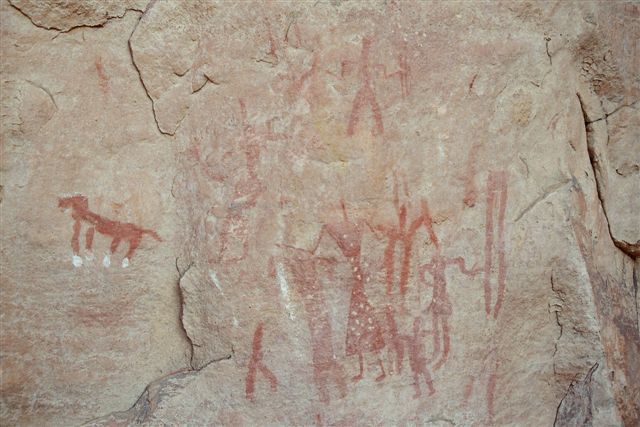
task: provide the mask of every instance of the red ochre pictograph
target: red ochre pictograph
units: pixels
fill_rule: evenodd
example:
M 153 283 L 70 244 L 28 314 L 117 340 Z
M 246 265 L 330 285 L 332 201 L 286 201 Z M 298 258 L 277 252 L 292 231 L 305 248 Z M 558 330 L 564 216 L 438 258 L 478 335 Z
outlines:
M 105 257 L 102 264 L 108 268 L 110 264 L 110 256 L 116 252 L 120 243 L 128 243 L 129 247 L 122 261 L 122 268 L 128 267 L 135 252 L 141 243 L 144 236 L 147 235 L 158 241 L 163 241 L 155 231 L 143 228 L 133 224 L 108 219 L 93 212 L 89 208 L 88 198 L 81 195 L 59 198 L 58 206 L 64 210 L 71 209 L 71 215 L 74 220 L 73 231 L 71 242 L 71 247 L 73 251 L 73 263 L 77 268 L 83 264 L 80 255 L 80 247 L 79 238 L 83 222 L 88 225 L 85 237 L 86 258 L 93 259 L 92 249 L 95 231 L 112 239 L 109 253 Z

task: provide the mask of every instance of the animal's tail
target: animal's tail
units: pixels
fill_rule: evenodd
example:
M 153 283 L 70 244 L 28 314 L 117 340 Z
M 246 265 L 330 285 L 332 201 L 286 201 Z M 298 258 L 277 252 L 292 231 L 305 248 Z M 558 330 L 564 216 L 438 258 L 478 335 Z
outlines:
M 149 235 L 159 242 L 162 242 L 163 240 L 157 233 L 152 230 L 147 229 L 143 229 L 142 232 Z

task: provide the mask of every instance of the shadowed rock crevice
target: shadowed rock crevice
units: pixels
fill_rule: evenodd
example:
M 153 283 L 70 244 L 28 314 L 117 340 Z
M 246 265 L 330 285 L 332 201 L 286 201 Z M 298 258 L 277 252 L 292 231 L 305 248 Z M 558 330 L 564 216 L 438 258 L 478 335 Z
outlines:
M 614 243 L 620 250 L 633 259 L 640 257 L 640 241 L 633 243 L 618 238 L 612 231 L 610 216 L 608 212 L 606 198 L 607 187 L 608 165 L 609 162 L 603 148 L 608 145 L 609 137 L 608 124 L 607 117 L 617 112 L 625 106 L 622 106 L 605 116 L 593 119 L 592 115 L 593 107 L 587 107 L 583 95 L 577 93 L 582 113 L 587 141 L 587 149 L 592 171 L 596 185 L 597 192 L 604 216 L 605 216 L 610 237 Z M 593 127 L 600 124 L 600 128 L 597 132 Z M 640 231 L 640 224 L 638 224 L 638 231 Z
M 132 38 L 138 28 L 140 23 L 148 12 L 153 7 L 157 0 L 151 0 L 148 5 L 141 14 L 139 19 L 133 29 L 127 43 L 131 62 L 138 76 L 141 85 L 147 97 L 151 103 L 151 110 L 156 127 L 161 134 L 172 136 L 175 134 L 175 131 L 171 132 L 164 130 L 160 125 L 157 115 L 154 101 L 150 94 L 142 76 L 142 74 L 136 62 L 132 44 Z
M 582 380 L 571 384 L 565 395 L 559 404 L 554 422 L 554 427 L 574 427 L 593 426 L 592 401 L 592 376 L 600 364 L 595 363 L 586 374 Z
M 151 422 L 154 413 L 163 400 L 171 398 L 182 390 L 188 387 L 201 371 L 216 363 L 232 359 L 233 353 L 227 356 L 219 359 L 213 360 L 197 369 L 187 369 L 166 375 L 152 382 L 147 386 L 131 408 L 127 410 L 114 412 L 110 414 L 96 418 L 82 425 L 87 427 L 93 426 L 114 425 L 122 426 L 129 425 L 139 425 Z
M 193 363 L 194 353 L 194 343 L 187 330 L 185 326 L 183 318 L 185 306 L 183 291 L 181 287 L 181 280 L 193 265 L 193 263 L 189 263 L 183 270 L 180 269 L 179 264 L 179 260 L 180 259 L 176 258 L 176 269 L 178 273 L 177 285 L 177 290 L 178 294 L 180 307 L 179 310 L 179 319 L 180 330 L 182 331 L 183 335 L 189 346 L 189 368 L 194 369 Z

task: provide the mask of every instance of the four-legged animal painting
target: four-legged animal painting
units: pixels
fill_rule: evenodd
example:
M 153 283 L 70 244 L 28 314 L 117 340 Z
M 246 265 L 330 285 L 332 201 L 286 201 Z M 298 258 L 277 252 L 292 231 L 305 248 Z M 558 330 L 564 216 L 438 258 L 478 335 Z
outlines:
M 93 259 L 92 248 L 95 231 L 112 239 L 110 247 L 110 253 L 106 254 L 103 260 L 103 266 L 110 267 L 110 256 L 114 254 L 121 242 L 129 243 L 129 247 L 122 261 L 122 268 L 128 267 L 135 252 L 141 242 L 144 235 L 148 235 L 158 241 L 162 241 L 159 235 L 152 230 L 142 228 L 130 223 L 123 223 L 105 218 L 89 210 L 88 198 L 80 195 L 60 198 L 58 206 L 64 210 L 71 209 L 71 215 L 74 220 L 73 233 L 71 240 L 71 245 L 73 252 L 72 262 L 75 267 L 80 267 L 83 262 L 80 252 L 79 238 L 83 222 L 88 225 L 85 237 L 86 258 L 89 260 Z

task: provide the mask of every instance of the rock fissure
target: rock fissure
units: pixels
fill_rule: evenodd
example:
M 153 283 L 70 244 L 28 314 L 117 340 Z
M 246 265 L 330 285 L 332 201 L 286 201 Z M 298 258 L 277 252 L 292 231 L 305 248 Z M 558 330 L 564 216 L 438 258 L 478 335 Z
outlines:
M 194 347 L 199 347 L 194 342 L 192 338 L 189 334 L 183 320 L 184 310 L 185 304 L 183 292 L 181 285 L 181 280 L 194 264 L 191 261 L 183 271 L 180 270 L 179 264 L 179 260 L 177 257 L 175 266 L 178 273 L 177 286 L 180 307 L 179 310 L 179 322 L 180 328 L 183 333 L 183 336 L 186 340 L 189 346 L 189 368 L 194 369 L 193 361 L 195 352 Z
M 598 198 L 600 202 L 602 214 L 604 215 L 609 235 L 615 246 L 621 250 L 626 255 L 633 259 L 639 255 L 638 251 L 637 244 L 631 244 L 620 239 L 616 239 L 611 230 L 611 226 L 607 211 L 602 180 L 602 177 L 606 172 L 601 164 L 600 154 L 597 150 L 595 141 L 593 141 L 592 128 L 593 123 L 597 122 L 598 120 L 589 121 L 589 117 L 582 96 L 577 92 L 578 99 L 582 113 L 586 138 L 587 151 L 589 160 Z M 608 129 L 606 129 L 607 136 L 607 143 L 608 145 L 609 134 Z M 606 117 L 604 117 L 606 125 Z M 615 111 L 619 111 L 619 108 Z
M 57 33 L 56 37 L 60 34 L 70 33 L 74 30 L 84 28 L 102 28 L 110 21 L 124 18 L 128 12 L 135 12 L 142 13 L 142 10 L 135 8 L 125 8 L 122 14 L 112 16 L 108 16 L 101 22 L 94 24 L 83 24 L 70 26 L 69 28 L 65 29 L 53 26 L 49 26 L 37 23 L 32 16 L 25 12 L 12 0 L 8 0 L 9 5 L 19 12 L 28 19 L 35 26 L 49 31 L 53 31 Z
M 195 376 L 203 370 L 213 364 L 232 359 L 235 353 L 230 354 L 210 361 L 198 368 L 189 368 L 174 372 L 154 380 L 148 384 L 135 402 L 128 410 L 122 411 L 115 411 L 103 416 L 94 418 L 82 425 L 89 426 L 96 424 L 100 421 L 114 417 L 123 418 L 133 424 L 142 424 L 148 421 L 162 399 L 164 395 L 170 395 L 165 390 L 175 388 L 172 382 L 179 379 Z
M 59 108 L 57 104 L 53 95 L 48 88 L 31 80 L 24 80 L 28 83 L 40 89 L 46 93 L 50 99 L 56 110 L 56 112 Z
M 142 76 L 141 70 L 135 60 L 132 44 L 132 38 L 140 23 L 144 17 L 155 4 L 156 0 L 153 0 L 147 7 L 144 12 L 140 15 L 139 19 L 136 23 L 127 42 L 131 62 L 137 74 L 143 89 L 147 97 L 151 103 L 151 108 L 152 114 L 156 127 L 161 134 L 172 136 L 176 133 L 172 132 L 164 131 L 160 125 L 155 108 L 155 104 L 153 99 L 150 94 Z
M 554 276 L 553 271 L 550 277 L 550 282 L 552 291 L 556 297 L 561 301 L 553 303 L 550 307 L 550 311 L 553 311 L 554 313 L 556 323 L 559 329 L 559 334 L 556 339 L 554 343 L 554 351 L 552 356 L 553 364 L 553 368 L 554 374 L 557 374 L 556 361 L 556 357 L 560 340 L 562 338 L 564 330 L 564 325 L 560 321 L 560 312 L 562 309 L 565 302 L 565 295 L 563 290 L 557 289 L 555 285 Z
M 581 426 L 590 426 L 593 424 L 592 403 L 592 386 L 591 388 L 592 377 L 599 365 L 596 361 L 580 381 L 571 383 L 567 391 L 557 407 L 554 425 L 558 427 L 570 425 Z
M 593 120 L 585 119 L 585 124 L 590 124 L 605 120 L 619 112 L 623 109 L 626 108 L 636 108 L 637 105 L 640 101 L 637 100 L 630 103 L 620 105 L 614 109 L 614 110 L 609 113 L 605 113 L 603 116 Z
M 639 288 L 640 274 L 639 269 L 640 271 L 640 262 L 636 261 L 633 271 L 632 278 L 634 293 L 635 304 L 636 312 L 636 328 L 640 334 L 640 311 L 638 293 Z
M 560 182 L 551 185 L 543 190 L 543 193 L 526 206 L 521 212 L 514 220 L 514 224 L 519 221 L 530 211 L 538 204 L 546 199 L 554 193 L 558 191 L 572 183 L 572 179 L 568 178 Z

